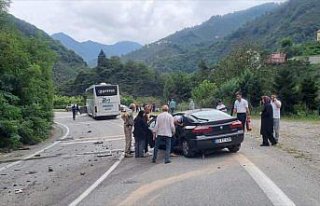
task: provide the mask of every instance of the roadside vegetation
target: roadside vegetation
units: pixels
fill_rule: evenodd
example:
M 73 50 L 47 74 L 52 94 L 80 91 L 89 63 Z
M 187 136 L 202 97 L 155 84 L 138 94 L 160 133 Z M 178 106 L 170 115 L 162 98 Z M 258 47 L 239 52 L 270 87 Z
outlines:
M 1 72 L 0 81 L 0 147 L 10 147 L 15 148 L 19 147 L 21 143 L 28 144 L 34 144 L 41 141 L 47 137 L 51 126 L 53 115 L 52 111 L 53 105 L 53 94 L 52 67 L 55 59 L 55 55 L 49 48 L 46 42 L 39 39 L 26 37 L 18 31 L 8 26 L 4 20 L 6 14 L 4 12 L 8 2 L 1 0 L 0 40 L 0 74 Z

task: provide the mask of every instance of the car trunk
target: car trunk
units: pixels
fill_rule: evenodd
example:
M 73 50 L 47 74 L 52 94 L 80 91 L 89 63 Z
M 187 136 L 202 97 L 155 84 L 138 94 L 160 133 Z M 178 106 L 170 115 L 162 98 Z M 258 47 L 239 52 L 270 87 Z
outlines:
M 224 134 L 232 133 L 236 132 L 241 129 L 242 129 L 242 126 L 239 125 L 239 123 L 236 118 L 231 118 L 233 119 L 229 119 L 218 121 L 208 122 L 202 123 L 198 123 L 197 125 L 192 131 L 193 134 L 198 135 L 212 136 Z

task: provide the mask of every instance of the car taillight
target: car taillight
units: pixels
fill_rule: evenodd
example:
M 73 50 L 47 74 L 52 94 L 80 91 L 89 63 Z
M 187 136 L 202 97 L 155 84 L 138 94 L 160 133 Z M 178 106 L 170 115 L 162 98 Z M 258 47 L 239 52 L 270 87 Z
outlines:
M 233 122 L 232 123 L 230 126 L 231 129 L 242 129 L 243 128 L 242 123 L 238 120 Z
M 196 127 L 192 130 L 193 135 L 194 134 L 199 135 L 204 134 L 208 134 L 212 132 L 213 132 L 213 128 L 210 126 L 198 126 Z

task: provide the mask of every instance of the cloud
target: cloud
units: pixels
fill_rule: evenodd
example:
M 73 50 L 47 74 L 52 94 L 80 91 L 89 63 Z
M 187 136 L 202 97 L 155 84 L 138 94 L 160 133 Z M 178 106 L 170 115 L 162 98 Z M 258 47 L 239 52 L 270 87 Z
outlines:
M 80 41 L 91 40 L 98 41 L 103 43 L 110 44 L 120 41 L 136 41 L 142 43 L 149 43 L 157 40 L 186 27 L 197 25 L 215 15 L 220 15 L 248 8 L 263 3 L 277 1 L 265 0 L 193 0 L 100 0 L 48 0 L 44 1 L 36 0 L 13 0 L 9 12 L 17 17 L 31 23 L 50 34 L 58 32 L 63 32 Z

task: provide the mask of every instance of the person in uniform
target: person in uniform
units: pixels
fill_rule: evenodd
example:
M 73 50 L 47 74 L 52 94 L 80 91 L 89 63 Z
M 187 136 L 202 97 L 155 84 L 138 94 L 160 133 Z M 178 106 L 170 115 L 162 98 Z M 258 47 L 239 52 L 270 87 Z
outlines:
M 132 103 L 129 107 L 130 110 L 128 111 L 125 110 L 125 108 L 123 109 L 121 117 L 123 119 L 124 123 L 125 144 L 125 157 L 132 157 L 131 153 L 132 135 L 132 130 L 134 123 L 133 117 L 133 113 L 135 110 L 135 105 L 133 104 Z

